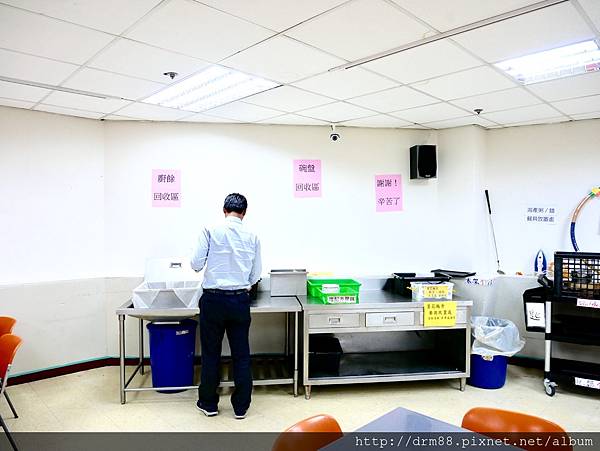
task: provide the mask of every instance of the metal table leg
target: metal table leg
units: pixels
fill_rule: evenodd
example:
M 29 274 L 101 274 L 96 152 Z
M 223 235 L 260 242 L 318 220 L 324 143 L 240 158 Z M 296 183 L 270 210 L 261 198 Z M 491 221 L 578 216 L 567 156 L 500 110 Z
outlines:
M 288 312 L 286 312 L 285 315 L 285 357 L 289 356 L 290 347 L 289 344 L 289 325 L 290 321 Z
M 294 397 L 298 397 L 298 333 L 299 335 L 298 326 L 298 317 L 299 313 L 294 311 L 294 352 L 293 350 L 294 368 L 293 378 L 294 380 L 293 387 L 293 391 Z
M 120 375 L 120 400 L 121 404 L 126 404 L 125 381 L 125 315 L 118 315 L 119 321 L 119 345 Z
M 145 371 L 144 370 L 144 365 L 143 361 L 144 357 L 144 329 L 143 320 L 141 317 L 139 320 L 139 362 L 141 374 L 144 375 Z
M 310 385 L 306 385 L 304 386 L 305 392 L 305 399 L 308 400 L 311 398 L 311 387 Z
M 461 378 L 460 381 L 460 391 L 465 391 L 466 385 L 466 378 Z

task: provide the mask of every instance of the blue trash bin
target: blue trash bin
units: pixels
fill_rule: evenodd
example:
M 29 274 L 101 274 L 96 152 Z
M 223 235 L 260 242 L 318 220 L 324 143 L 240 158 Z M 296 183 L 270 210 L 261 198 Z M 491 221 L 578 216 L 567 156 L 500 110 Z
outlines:
M 193 385 L 196 335 L 197 321 L 189 319 L 175 323 L 149 323 L 147 327 L 149 331 L 152 384 L 154 388 L 188 386 Z M 163 391 L 157 390 L 161 393 L 176 393 L 184 390 L 172 391 Z
M 471 363 L 470 376 L 467 381 L 469 385 L 486 389 L 497 389 L 504 386 L 506 380 L 508 357 L 499 355 L 493 356 L 484 356 L 473 354 L 471 356 Z

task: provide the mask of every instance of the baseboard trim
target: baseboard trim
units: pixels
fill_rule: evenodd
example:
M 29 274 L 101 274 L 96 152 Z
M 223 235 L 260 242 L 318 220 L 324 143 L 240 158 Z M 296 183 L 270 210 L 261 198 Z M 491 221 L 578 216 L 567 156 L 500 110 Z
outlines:
M 508 358 L 508 363 L 512 365 L 524 367 L 529 368 L 544 369 L 544 360 L 531 357 L 512 356 Z
M 110 366 L 119 366 L 119 358 L 113 357 L 107 357 L 94 360 L 76 363 L 67 365 L 28 373 L 9 377 L 7 384 L 9 386 L 17 385 L 41 380 L 80 372 Z M 126 358 L 125 363 L 129 366 L 134 366 L 139 363 L 139 359 L 135 358 Z M 144 358 L 144 364 L 150 365 L 150 358 Z

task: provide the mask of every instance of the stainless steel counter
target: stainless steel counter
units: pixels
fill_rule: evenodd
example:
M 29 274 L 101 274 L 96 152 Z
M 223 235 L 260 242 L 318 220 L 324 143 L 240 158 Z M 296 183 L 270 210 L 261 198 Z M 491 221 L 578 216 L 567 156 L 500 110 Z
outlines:
M 199 307 L 193 308 L 173 308 L 169 309 L 135 308 L 131 299 L 120 306 L 116 311 L 119 321 L 120 382 L 120 395 L 122 404 L 126 403 L 126 393 L 138 391 L 173 391 L 197 389 L 197 386 L 181 387 L 167 387 L 153 388 L 149 387 L 129 388 L 129 385 L 138 372 L 144 375 L 144 321 L 162 322 L 169 321 L 177 321 L 198 316 L 200 312 Z M 269 385 L 292 384 L 294 396 L 298 394 L 298 357 L 299 335 L 299 315 L 302 309 L 296 297 L 271 297 L 269 292 L 260 291 L 256 300 L 252 301 L 250 309 L 251 314 L 282 313 L 286 314 L 285 352 L 284 361 L 291 355 L 293 362 L 292 377 L 282 377 L 267 379 L 254 379 L 254 385 Z M 139 331 L 138 342 L 139 352 L 138 363 L 133 372 L 126 381 L 125 354 L 125 319 L 127 315 L 139 319 Z M 280 367 L 273 370 L 277 373 L 284 373 L 286 368 L 281 368 L 281 359 L 273 360 Z M 293 323 L 293 353 L 290 342 L 290 328 Z M 233 381 L 227 380 L 222 382 L 220 386 L 233 386 Z M 289 320 L 293 314 L 293 321 Z
M 359 296 L 359 302 L 354 304 L 323 304 L 317 299 L 307 296 L 297 296 L 303 310 L 307 312 L 312 311 L 352 310 L 377 309 L 386 309 L 399 307 L 406 308 L 418 308 L 422 309 L 425 306 L 423 301 L 418 302 L 396 294 L 381 290 L 361 290 Z M 455 295 L 452 300 L 457 302 L 457 307 L 473 306 L 472 300 L 465 299 Z
M 460 379 L 460 390 L 465 390 L 466 379 L 470 373 L 470 319 L 473 301 L 455 296 L 453 300 L 457 302 L 456 321 L 453 326 L 424 326 L 424 301 L 417 302 L 383 290 L 370 289 L 360 291 L 358 304 L 323 304 L 318 300 L 309 296 L 298 296 L 303 312 L 303 381 L 306 399 L 310 398 L 312 385 L 321 385 L 439 379 Z M 316 339 L 323 334 L 336 337 L 340 340 L 352 341 L 360 335 L 369 342 L 378 341 L 369 338 L 384 334 L 391 339 L 386 342 L 397 342 L 418 336 L 423 349 L 391 351 L 384 346 L 380 350 L 340 352 L 321 350 L 321 362 L 326 359 L 331 362 L 338 358 L 338 369 L 322 363 L 322 369 L 317 369 L 309 363 L 311 352 L 316 363 L 317 351 L 310 350 L 308 345 L 313 335 Z

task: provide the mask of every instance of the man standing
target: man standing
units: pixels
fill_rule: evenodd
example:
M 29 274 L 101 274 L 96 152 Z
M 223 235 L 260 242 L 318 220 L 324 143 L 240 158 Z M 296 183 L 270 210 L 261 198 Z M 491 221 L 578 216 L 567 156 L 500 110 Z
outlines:
M 247 200 L 242 194 L 232 193 L 225 198 L 223 209 L 225 220 L 223 224 L 213 228 L 205 228 L 201 234 L 191 260 L 191 267 L 198 272 L 206 265 L 203 284 L 203 294 L 200 300 L 200 333 L 202 360 L 201 379 L 197 408 L 207 416 L 217 416 L 219 397 L 217 391 L 220 381 L 220 365 L 222 342 L 225 332 L 229 341 L 233 363 L 234 388 L 231 398 L 235 419 L 244 419 L 251 402 L 252 382 L 249 345 L 250 307 L 249 289 L 260 279 L 261 269 L 260 243 L 257 237 L 243 226 L 242 221 L 247 209 Z

